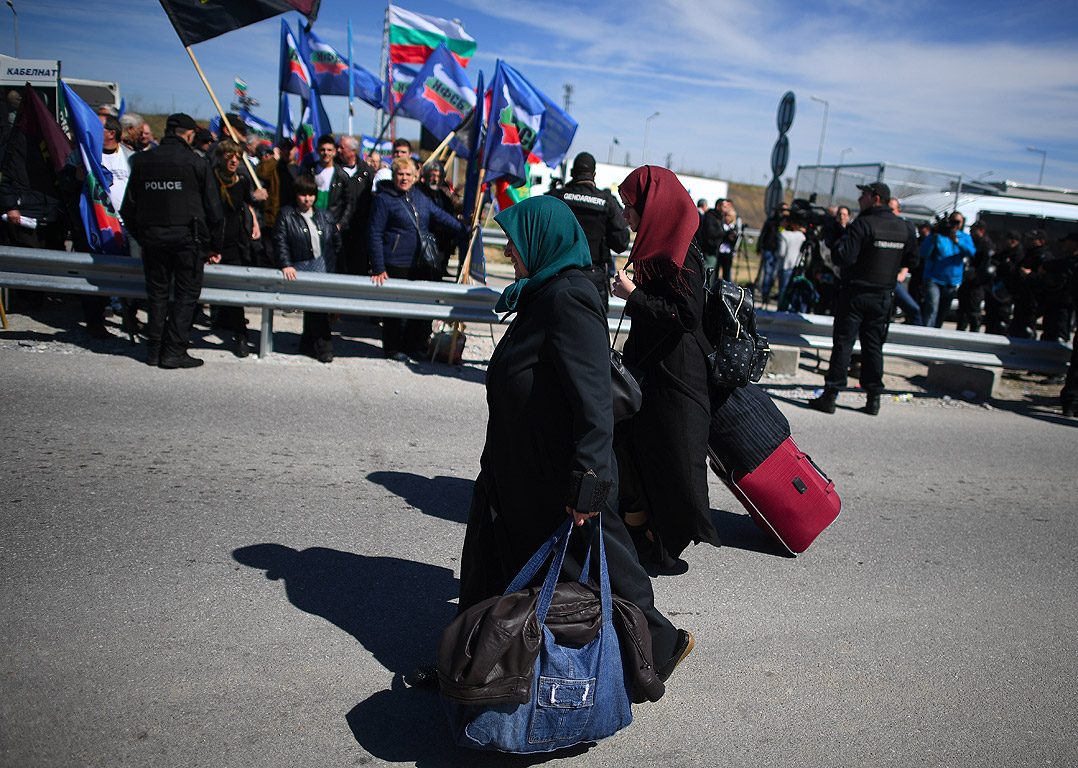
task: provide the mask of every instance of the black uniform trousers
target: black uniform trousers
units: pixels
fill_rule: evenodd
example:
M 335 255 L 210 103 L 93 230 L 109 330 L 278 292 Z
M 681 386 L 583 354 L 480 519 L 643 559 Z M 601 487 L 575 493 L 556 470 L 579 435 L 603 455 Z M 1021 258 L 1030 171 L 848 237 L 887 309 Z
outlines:
M 200 295 L 204 273 L 205 257 L 193 244 L 175 247 L 142 247 L 142 258 L 146 282 L 148 319 L 145 329 L 149 349 L 159 348 L 161 360 L 173 360 L 185 355 L 196 306 Z M 173 297 L 170 305 L 170 287 Z
M 856 286 L 843 286 L 839 291 L 838 307 L 833 326 L 833 344 L 828 372 L 825 378 L 825 387 L 836 389 L 846 387 L 851 354 L 855 341 L 859 339 L 861 343 L 861 387 L 869 394 L 879 394 L 883 392 L 883 345 L 886 340 L 893 299 L 893 289 Z

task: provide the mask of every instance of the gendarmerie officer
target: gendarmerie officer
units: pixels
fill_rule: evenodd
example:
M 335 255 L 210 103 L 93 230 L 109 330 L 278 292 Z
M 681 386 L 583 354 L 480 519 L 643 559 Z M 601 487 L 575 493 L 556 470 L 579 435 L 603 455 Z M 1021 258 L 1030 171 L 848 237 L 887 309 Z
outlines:
M 826 413 L 834 413 L 839 389 L 846 386 L 851 353 L 855 340 L 861 340 L 861 385 L 868 395 L 863 411 L 871 415 L 878 414 L 883 386 L 883 359 L 882 348 L 886 338 L 892 305 L 894 287 L 900 273 L 916 265 L 918 257 L 916 238 L 906 222 L 889 210 L 890 190 L 886 184 L 875 182 L 857 186 L 862 192 L 859 202 L 861 214 L 848 226 L 832 252 L 832 259 L 841 269 L 841 282 L 833 331 L 833 346 L 822 396 L 809 401 L 809 406 Z
M 189 116 L 179 113 L 167 117 L 166 134 L 159 146 L 132 157 L 131 172 L 122 207 L 124 221 L 141 247 L 148 301 L 147 344 L 147 363 L 165 368 L 191 368 L 204 362 L 187 354 L 188 338 L 201 288 L 205 262 L 219 262 L 223 236 L 223 208 L 210 166 L 190 148 L 198 124 Z M 169 305 L 170 286 L 174 293 L 174 301 Z
M 546 193 L 562 200 L 569 206 L 582 228 L 591 251 L 592 267 L 585 272 L 597 288 L 604 303 L 604 307 L 608 307 L 610 288 L 610 267 L 611 251 L 621 253 L 629 246 L 630 234 L 619 203 L 610 190 L 599 190 L 594 181 L 596 162 L 591 154 L 583 152 L 576 156 L 570 173 L 571 181 L 556 190 Z

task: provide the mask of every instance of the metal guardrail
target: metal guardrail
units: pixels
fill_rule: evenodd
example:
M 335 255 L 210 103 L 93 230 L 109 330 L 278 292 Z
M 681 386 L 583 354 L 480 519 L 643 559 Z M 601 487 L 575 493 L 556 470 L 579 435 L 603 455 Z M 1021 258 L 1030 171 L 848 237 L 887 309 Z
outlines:
M 285 280 L 280 270 L 207 264 L 200 301 L 207 303 L 262 309 L 260 356 L 272 352 L 273 310 L 295 309 L 383 317 L 411 317 L 450 322 L 501 323 L 493 308 L 501 292 L 486 286 L 433 282 L 390 280 L 377 287 L 369 278 L 343 275 L 299 273 L 294 281 Z M 1015 339 L 1001 336 L 892 324 L 883 354 L 929 362 L 938 361 L 1051 373 L 1066 372 L 1071 349 L 1063 343 Z M 2 286 L 70 293 L 145 298 L 145 282 L 140 260 L 70 252 L 0 247 L 0 282 Z M 758 327 L 772 345 L 814 349 L 831 349 L 833 317 L 757 310 Z M 611 332 L 617 327 L 625 302 L 611 297 L 608 322 Z M 632 324 L 626 316 L 622 330 L 624 334 Z
M 996 335 L 939 329 L 894 323 L 889 326 L 887 341 L 883 349 L 884 355 L 930 362 L 950 362 L 971 365 L 1048 373 L 1064 373 L 1067 369 L 1071 354 L 1070 348 L 1063 343 L 1019 339 Z M 771 345 L 830 350 L 832 346 L 833 317 L 757 310 L 758 330 L 767 336 Z M 855 351 L 860 349 L 859 341 L 855 346 Z

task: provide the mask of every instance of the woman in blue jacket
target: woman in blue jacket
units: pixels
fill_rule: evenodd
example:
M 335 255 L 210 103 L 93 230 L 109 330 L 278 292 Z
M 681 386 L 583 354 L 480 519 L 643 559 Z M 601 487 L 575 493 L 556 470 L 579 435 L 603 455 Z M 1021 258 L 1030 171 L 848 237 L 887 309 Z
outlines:
M 935 227 L 934 233 L 925 239 L 920 248 L 920 256 L 924 266 L 922 315 L 925 326 L 940 328 L 952 301 L 962 281 L 965 260 L 974 255 L 976 248 L 969 234 L 962 231 L 964 220 L 961 214 L 955 213 Z
M 429 234 L 429 222 L 433 220 L 454 231 L 460 232 L 464 227 L 456 218 L 433 204 L 427 196 L 413 188 L 418 177 L 414 164 L 409 158 L 397 158 L 392 165 L 392 180 L 379 182 L 370 216 L 369 247 L 372 281 L 380 286 L 388 277 L 412 280 L 438 280 L 436 272 L 422 264 L 420 257 L 420 232 Z M 382 327 L 383 352 L 386 357 L 403 361 L 410 357 L 425 356 L 430 335 L 429 320 L 385 318 Z

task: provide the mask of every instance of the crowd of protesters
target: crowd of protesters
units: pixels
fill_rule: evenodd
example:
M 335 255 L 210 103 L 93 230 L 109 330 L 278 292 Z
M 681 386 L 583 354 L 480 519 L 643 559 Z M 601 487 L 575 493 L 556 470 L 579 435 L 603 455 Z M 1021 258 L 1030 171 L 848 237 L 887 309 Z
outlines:
M 435 160 L 422 165 L 409 140 L 397 139 L 388 158 L 375 151 L 363 153 L 357 136 L 318 136 L 314 152 L 299 160 L 295 142 L 285 138 L 275 145 L 250 131 L 237 115 L 228 115 L 228 124 L 219 136 L 182 115 L 170 116 L 165 137 L 155 137 L 146 119 L 131 111 L 119 116 L 110 106 L 98 109 L 103 128 L 102 164 L 111 175 L 110 202 L 121 217 L 134 159 L 188 134 L 188 120 L 194 127 L 180 146 L 203 165 L 222 213 L 220 222 L 210 216 L 208 242 L 221 243 L 212 260 L 223 264 L 281 269 L 292 280 L 297 270 L 369 276 L 378 285 L 388 276 L 439 280 L 448 275 L 460 230 L 461 198 L 449 183 L 443 165 Z M 11 132 L 21 99 L 10 99 L 0 153 L 10 153 L 0 185 L 0 205 L 5 215 L 0 230 L 0 243 L 35 248 L 88 250 L 78 217 L 76 163 L 71 161 L 71 179 L 58 186 L 54 174 L 35 164 L 35 153 L 26 151 L 26 137 Z M 83 300 L 85 329 L 95 339 L 113 336 L 104 321 L 110 310 L 122 313 L 124 333 L 146 336 L 147 327 L 139 322 L 137 303 L 96 297 Z M 237 357 L 248 356 L 250 345 L 244 308 L 219 306 L 195 314 L 221 335 L 230 338 Z M 333 361 L 329 314 L 306 313 L 300 351 L 326 363 Z M 384 354 L 398 360 L 425 355 L 430 327 L 411 329 L 407 345 L 386 344 Z M 437 268 L 417 274 L 419 236 L 417 232 L 435 236 L 440 261 Z M 19 290 L 14 299 L 30 309 L 41 304 L 43 293 Z M 386 222 L 399 222 L 390 228 L 412 248 L 408 254 L 398 241 L 386 254 Z M 135 256 L 143 256 L 133 225 L 123 222 Z M 151 354 L 146 362 L 160 364 L 159 354 Z M 372 210 L 381 226 L 372 228 Z M 313 183 L 314 194 L 308 206 L 306 199 Z M 379 196 L 386 198 L 380 206 L 374 203 Z

